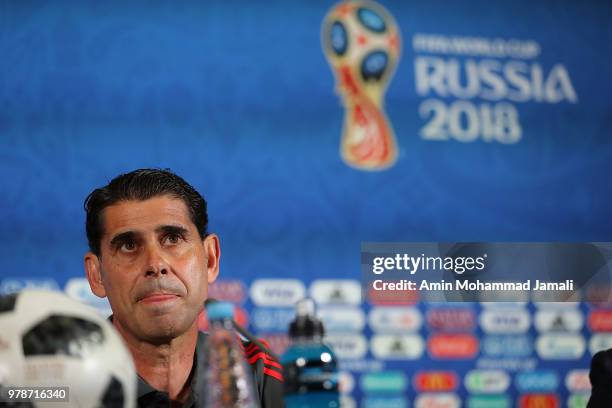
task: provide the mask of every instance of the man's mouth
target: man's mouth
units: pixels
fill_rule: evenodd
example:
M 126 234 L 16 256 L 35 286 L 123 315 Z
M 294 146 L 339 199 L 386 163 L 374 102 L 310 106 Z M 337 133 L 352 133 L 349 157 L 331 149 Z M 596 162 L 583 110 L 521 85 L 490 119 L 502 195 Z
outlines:
M 174 300 L 179 298 L 179 296 L 174 294 L 162 293 L 152 293 L 145 295 L 141 300 L 140 298 L 140 302 L 145 303 L 158 303 L 170 301 Z

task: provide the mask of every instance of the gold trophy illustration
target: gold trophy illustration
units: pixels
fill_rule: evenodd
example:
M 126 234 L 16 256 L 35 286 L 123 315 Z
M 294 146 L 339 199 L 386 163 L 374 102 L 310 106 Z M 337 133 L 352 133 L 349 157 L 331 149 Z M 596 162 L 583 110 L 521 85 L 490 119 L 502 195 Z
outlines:
M 330 10 L 323 21 L 322 30 L 322 44 L 327 59 L 335 75 L 337 91 L 342 99 L 345 110 L 340 152 L 343 159 L 350 166 L 364 170 L 383 170 L 393 165 L 397 158 L 397 148 L 393 130 L 384 110 L 384 93 L 399 61 L 401 41 L 397 25 L 390 13 L 380 5 L 372 1 L 357 0 L 339 3 Z

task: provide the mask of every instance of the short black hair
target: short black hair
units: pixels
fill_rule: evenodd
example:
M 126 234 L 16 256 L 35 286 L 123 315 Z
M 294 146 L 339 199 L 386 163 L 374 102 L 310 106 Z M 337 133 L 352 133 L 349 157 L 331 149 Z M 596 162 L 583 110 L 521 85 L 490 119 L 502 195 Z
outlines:
M 94 190 L 85 198 L 84 207 L 86 214 L 86 232 L 90 251 L 100 257 L 101 243 L 101 238 L 104 232 L 104 226 L 102 213 L 105 208 L 118 202 L 131 200 L 142 201 L 158 196 L 169 195 L 182 200 L 188 208 L 190 218 L 198 230 L 201 239 L 206 238 L 208 225 L 207 204 L 201 194 L 182 178 L 167 169 L 140 169 L 117 176 L 108 185 Z

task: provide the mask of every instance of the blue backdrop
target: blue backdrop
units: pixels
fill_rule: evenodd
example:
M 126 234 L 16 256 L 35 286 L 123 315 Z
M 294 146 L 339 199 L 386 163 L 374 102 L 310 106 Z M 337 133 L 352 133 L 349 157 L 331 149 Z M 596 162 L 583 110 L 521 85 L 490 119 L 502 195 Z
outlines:
M 201 191 L 209 202 L 210 228 L 221 236 L 223 278 L 243 280 L 247 288 L 256 278 L 297 278 L 309 285 L 314 279 L 359 279 L 360 242 L 427 241 L 612 241 L 612 180 L 610 176 L 612 112 L 612 59 L 608 53 L 612 39 L 612 6 L 601 1 L 521 1 L 501 3 L 469 0 L 460 2 L 383 2 L 398 24 L 402 39 L 400 60 L 386 94 L 386 112 L 395 131 L 399 152 L 398 162 L 386 171 L 366 172 L 346 166 L 339 154 L 343 110 L 321 42 L 321 24 L 333 2 L 152 2 L 4 2 L 0 4 L 0 171 L 2 178 L 0 244 L 4 290 L 51 277 L 61 289 L 70 277 L 83 277 L 82 256 L 86 250 L 82 203 L 87 194 L 119 173 L 142 167 L 171 168 Z M 470 141 L 458 141 L 449 129 L 443 140 L 429 140 L 422 131 L 439 113 L 422 108 L 426 100 L 435 100 L 448 117 L 459 100 L 467 103 L 457 118 L 459 128 L 470 128 L 471 113 L 503 102 L 519 114 L 520 140 L 507 144 L 479 135 Z M 496 80 L 479 68 L 480 90 L 499 91 L 496 97 L 444 94 L 433 87 L 418 93 L 419 78 L 415 66 L 436 57 L 449 73 L 455 61 L 460 67 L 459 83 L 468 84 L 468 62 L 494 61 Z M 418 34 L 445 40 L 482 38 L 487 41 L 515 39 L 537 45 L 536 55 L 487 55 L 414 44 Z M 538 71 L 550 87 L 538 101 L 536 85 L 521 101 L 513 100 L 510 90 L 528 89 L 506 71 L 514 63 L 528 83 L 537 84 Z M 586 367 L 590 354 L 566 366 Z M 247 299 L 247 310 L 257 306 Z

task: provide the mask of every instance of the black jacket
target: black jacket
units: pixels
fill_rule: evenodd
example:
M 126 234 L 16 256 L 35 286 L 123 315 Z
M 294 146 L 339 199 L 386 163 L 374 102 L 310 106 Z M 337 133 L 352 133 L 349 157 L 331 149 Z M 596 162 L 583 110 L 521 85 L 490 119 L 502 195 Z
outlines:
M 603 408 L 612 406 L 612 349 L 597 352 L 592 358 L 589 376 L 592 386 L 591 396 L 587 406 L 589 408 Z
M 242 347 L 246 360 L 252 369 L 255 387 L 257 391 L 259 402 L 261 408 L 284 408 L 283 393 L 283 379 L 281 365 L 253 343 L 243 340 Z M 206 334 L 199 332 L 194 361 L 193 372 L 191 377 L 191 393 L 183 408 L 199 408 L 204 406 L 206 385 L 203 373 L 199 373 L 198 369 L 204 353 L 202 351 L 206 349 Z M 169 407 L 170 402 L 167 393 L 154 389 L 139 376 L 138 376 L 137 404 L 139 408 L 152 407 Z

